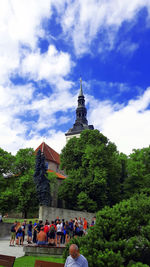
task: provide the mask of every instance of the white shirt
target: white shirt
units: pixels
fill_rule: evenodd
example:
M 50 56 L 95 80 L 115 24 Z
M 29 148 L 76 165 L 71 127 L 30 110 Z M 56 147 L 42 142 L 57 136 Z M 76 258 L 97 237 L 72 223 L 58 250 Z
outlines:
M 57 226 L 57 232 L 61 232 L 62 230 L 62 224 L 57 224 L 56 228 Z
M 65 267 L 88 267 L 88 263 L 86 259 L 83 255 L 79 255 L 79 257 L 78 257 L 75 259 L 74 259 L 70 256 L 68 256 L 65 263 Z

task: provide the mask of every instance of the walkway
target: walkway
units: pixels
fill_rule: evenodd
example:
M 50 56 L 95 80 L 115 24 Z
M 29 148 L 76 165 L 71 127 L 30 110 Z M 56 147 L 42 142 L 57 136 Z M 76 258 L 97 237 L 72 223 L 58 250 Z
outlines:
M 22 246 L 18 246 L 12 247 L 14 246 L 9 246 L 9 237 L 4 238 L 6 239 L 0 239 L 0 254 L 12 256 L 15 256 L 17 258 L 24 256 L 23 248 Z M 24 243 L 27 244 L 27 242 Z

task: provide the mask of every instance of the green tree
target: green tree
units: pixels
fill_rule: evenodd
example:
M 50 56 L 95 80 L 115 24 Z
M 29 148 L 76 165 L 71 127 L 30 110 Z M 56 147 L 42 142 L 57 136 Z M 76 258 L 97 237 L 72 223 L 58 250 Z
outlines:
M 13 166 L 14 160 L 14 156 L 7 152 L 0 148 L 0 192 L 3 192 L 7 187 L 9 183 L 9 180 L 6 178 L 9 177 L 12 173 Z
M 125 195 L 124 190 L 124 185 L 128 176 L 127 166 L 128 162 L 128 156 L 122 153 L 120 153 L 119 158 L 119 159 L 121 166 L 121 173 L 120 177 L 121 193 L 121 199 L 124 199 L 124 193 Z
M 111 267 L 132 266 L 144 266 L 141 264 L 146 264 L 150 267 L 150 212 L 149 214 L 150 206 L 150 197 L 145 194 L 140 193 L 142 194 L 136 195 L 128 200 L 124 200 L 118 204 L 114 205 L 112 208 L 106 207 L 97 213 L 96 220 L 96 224 L 88 230 L 88 234 L 81 238 L 73 238 L 70 243 L 76 243 L 79 247 L 81 252 L 88 260 L 90 267 L 102 267 L 113 266 Z M 67 257 L 69 244 L 65 252 L 65 257 Z
M 11 184 L 15 181 L 11 182 L 11 179 L 13 168 L 15 157 L 6 151 L 0 148 L 0 211 L 3 215 L 11 209 L 9 208 L 13 208 L 15 206 L 15 202 L 13 200 L 13 193 L 11 187 L 10 189 Z
M 27 217 L 28 212 L 34 211 L 38 209 L 38 202 L 36 193 L 35 184 L 33 179 L 35 162 L 35 154 L 33 149 L 31 148 L 27 148 L 25 149 L 21 149 L 17 152 L 16 156 L 16 160 L 14 165 L 14 169 L 16 178 L 14 193 L 17 200 L 17 210 L 23 213 L 23 217 Z
M 40 205 L 42 205 L 49 206 L 51 202 L 50 187 L 50 181 L 48 178 L 47 168 L 45 162 L 45 157 L 43 153 L 42 154 L 40 149 L 39 149 L 36 156 L 36 163 L 34 177 L 34 181 L 36 186 L 36 190 L 38 198 Z
M 66 170 L 68 177 L 59 188 L 59 197 L 65 200 L 68 208 L 78 209 L 91 211 L 95 211 L 103 207 L 107 204 L 112 205 L 120 200 L 120 181 L 121 165 L 119 159 L 119 155 L 117 151 L 116 146 L 112 143 L 102 134 L 97 130 L 86 130 L 81 133 L 80 138 L 74 138 L 70 139 L 62 151 L 61 156 L 61 168 Z
M 12 168 L 14 160 L 14 156 L 7 152 L 0 148 L 0 177 L 2 174 L 6 174 L 11 172 L 12 170 Z
M 135 193 L 142 191 L 145 188 L 149 188 L 150 186 L 150 146 L 147 148 L 133 150 L 133 153 L 131 154 L 130 155 L 127 162 L 127 173 L 128 173 L 127 177 L 124 182 L 124 187 L 125 195 L 127 198 L 131 196 Z

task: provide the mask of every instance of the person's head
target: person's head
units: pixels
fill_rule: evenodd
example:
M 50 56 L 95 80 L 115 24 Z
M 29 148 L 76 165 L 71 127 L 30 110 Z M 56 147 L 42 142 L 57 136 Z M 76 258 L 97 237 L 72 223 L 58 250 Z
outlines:
M 77 256 L 81 255 L 79 253 L 79 249 L 77 245 L 76 244 L 72 244 L 69 249 L 69 253 L 72 258 L 75 259 L 79 257 Z

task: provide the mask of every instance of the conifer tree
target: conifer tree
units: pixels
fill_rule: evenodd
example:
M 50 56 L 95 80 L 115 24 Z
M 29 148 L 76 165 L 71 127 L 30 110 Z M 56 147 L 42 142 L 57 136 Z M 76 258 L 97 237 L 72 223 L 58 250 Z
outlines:
M 37 195 L 39 200 L 39 204 L 41 205 L 50 206 L 51 201 L 50 190 L 50 186 L 49 181 L 47 177 L 47 170 L 45 162 L 45 157 L 43 153 L 42 154 L 40 148 L 37 153 L 36 159 L 36 163 L 34 176 L 34 180 L 36 185 Z

